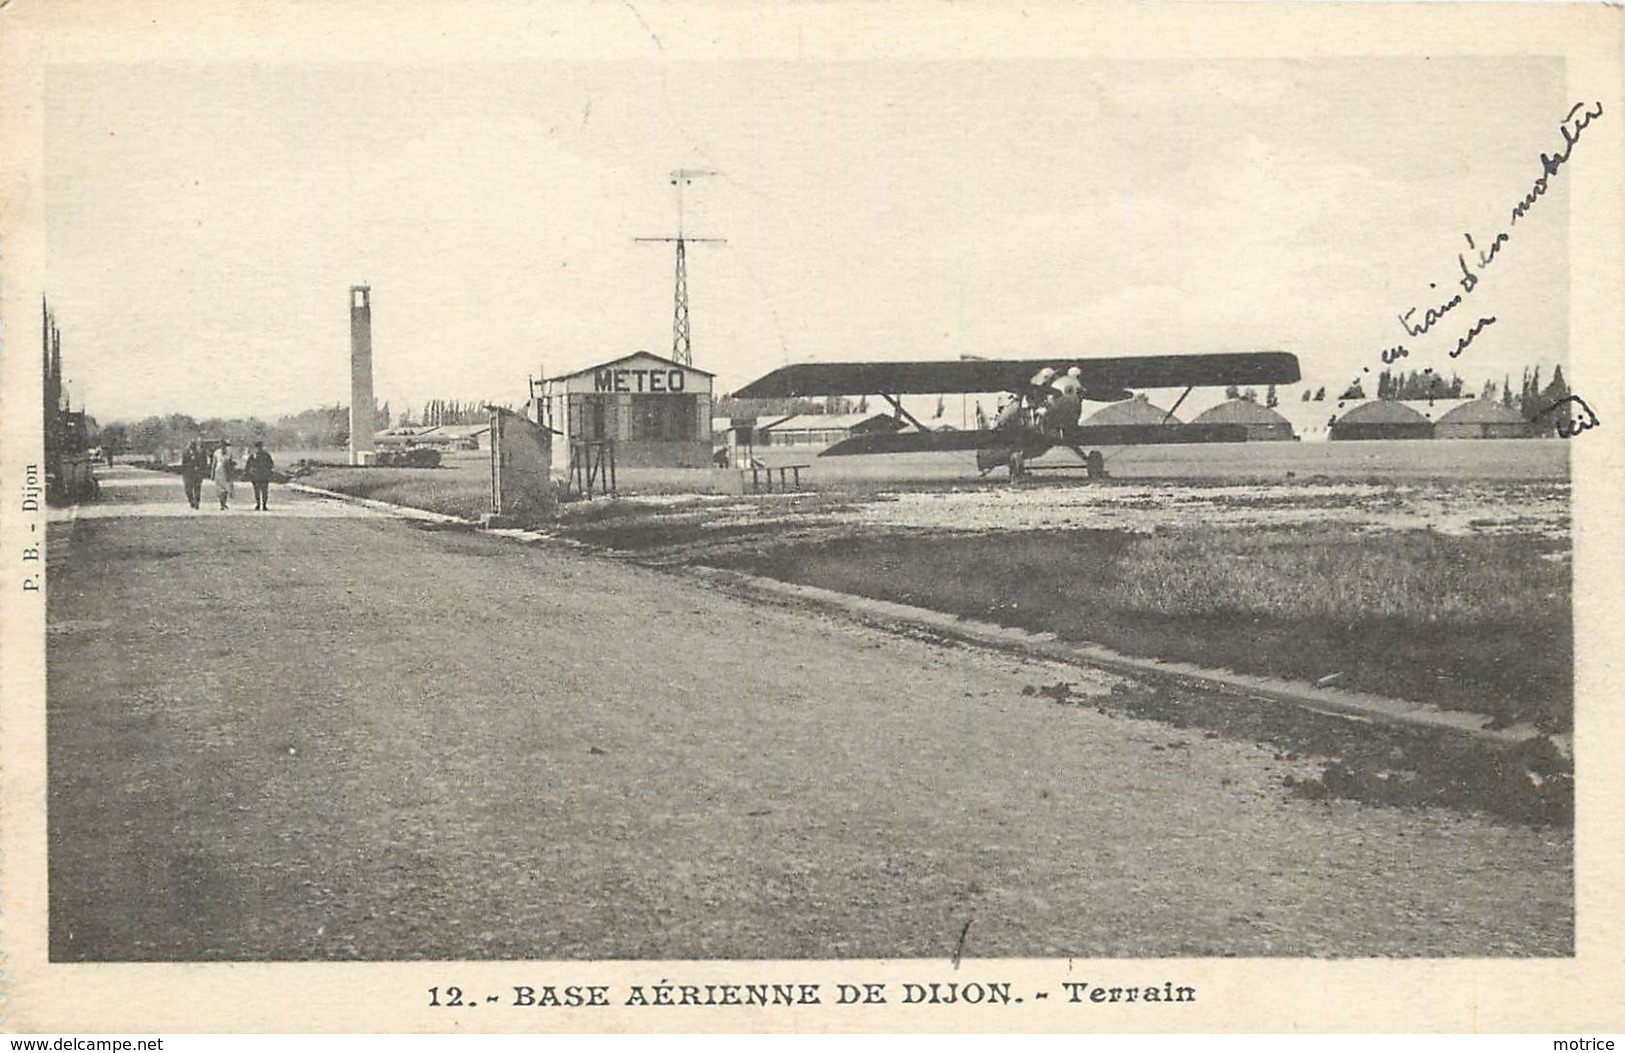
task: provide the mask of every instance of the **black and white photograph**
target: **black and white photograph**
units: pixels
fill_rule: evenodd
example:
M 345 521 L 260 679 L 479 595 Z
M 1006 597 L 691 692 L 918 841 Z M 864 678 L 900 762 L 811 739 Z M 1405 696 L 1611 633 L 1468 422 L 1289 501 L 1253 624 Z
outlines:
M 75 4 L 13 36 L 0 67 L 20 105 L 7 120 L 4 425 L 6 441 L 5 922 L 7 1012 L 27 1031 L 246 1030 L 1618 1030 L 1619 814 L 1617 667 L 1622 157 L 1620 9 L 1601 5 L 470 5 L 164 6 L 158 20 Z M 307 1005 L 282 985 L 296 976 L 346 977 L 359 993 Z M 251 1006 L 213 1003 L 257 977 L 275 980 Z M 167 994 L 110 1004 L 101 984 Z M 70 998 L 60 977 L 105 978 Z

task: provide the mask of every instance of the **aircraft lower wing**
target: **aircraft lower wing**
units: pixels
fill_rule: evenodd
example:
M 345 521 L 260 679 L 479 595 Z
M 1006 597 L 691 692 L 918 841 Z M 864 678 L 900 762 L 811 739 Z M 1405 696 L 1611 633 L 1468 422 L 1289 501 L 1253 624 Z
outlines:
M 1065 430 L 1060 445 L 1074 445 L 1083 447 L 1163 444 L 1246 442 L 1247 438 L 1247 427 L 1237 424 L 1155 424 L 1107 425 L 1079 425 Z
M 820 457 L 877 454 L 966 451 L 1006 446 L 1013 447 L 1021 442 L 1022 434 L 986 430 L 953 430 L 949 431 L 916 431 L 893 433 L 877 433 L 856 435 L 832 444 L 821 453 Z
M 1075 366 L 1086 395 L 1109 402 L 1122 397 L 1125 389 L 1206 386 L 1288 384 L 1301 379 L 1296 356 L 1287 352 L 1261 351 L 1236 353 L 1069 359 L 915 361 L 838 363 L 806 363 L 779 368 L 735 392 L 735 397 L 748 399 L 831 396 L 1025 392 L 1033 376 L 1046 367 L 1061 373 Z
M 831 445 L 819 456 L 843 456 L 924 452 L 945 452 L 991 449 L 1022 449 L 1033 455 L 1057 446 L 1100 447 L 1160 444 L 1245 442 L 1248 438 L 1245 426 L 1230 424 L 1170 424 L 1081 425 L 1070 428 L 1058 435 L 1033 431 L 973 430 L 879 433 L 854 436 Z

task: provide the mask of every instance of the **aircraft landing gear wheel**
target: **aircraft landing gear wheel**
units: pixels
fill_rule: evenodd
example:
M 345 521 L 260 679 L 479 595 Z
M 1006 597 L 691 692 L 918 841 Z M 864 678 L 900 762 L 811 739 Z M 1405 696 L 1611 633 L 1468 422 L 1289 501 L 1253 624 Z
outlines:
M 1025 473 L 1025 455 L 1023 451 L 1018 450 L 1011 452 L 1009 460 L 1009 474 L 1012 481 L 1022 477 Z
M 1088 478 L 1093 479 L 1105 478 L 1104 457 L 1097 449 L 1088 453 L 1085 459 L 1086 473 Z

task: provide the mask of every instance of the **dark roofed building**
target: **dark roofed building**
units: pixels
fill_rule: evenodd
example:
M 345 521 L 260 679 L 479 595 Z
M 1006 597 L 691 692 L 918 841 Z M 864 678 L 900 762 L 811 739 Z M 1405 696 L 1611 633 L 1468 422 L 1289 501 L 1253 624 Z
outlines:
M 1503 405 L 1494 399 L 1474 399 L 1457 406 L 1441 417 L 1435 424 L 1435 436 L 1439 438 L 1518 438 L 1531 436 L 1530 425 L 1517 410 Z
M 1239 425 L 1245 429 L 1247 441 L 1288 441 L 1294 438 L 1292 425 L 1287 419 L 1273 410 L 1249 399 L 1235 398 L 1211 407 L 1194 418 L 1192 423 L 1196 425 Z
M 1084 418 L 1082 422 L 1085 426 L 1160 425 L 1164 423 L 1173 424 L 1181 423 L 1177 417 L 1168 416 L 1167 411 L 1150 403 L 1143 393 L 1132 398 L 1109 404 Z
M 1355 407 L 1338 417 L 1330 426 L 1330 439 L 1335 440 L 1402 439 L 1425 439 L 1434 437 L 1434 424 L 1414 409 L 1392 400 L 1374 399 Z
M 408 425 L 377 431 L 374 435 L 374 445 L 379 448 L 392 447 L 410 447 L 420 445 L 438 445 L 429 436 L 437 429 L 433 426 Z
M 758 427 L 756 431 L 757 442 L 763 445 L 785 446 L 790 445 L 829 445 L 853 436 L 878 432 L 896 432 L 904 427 L 903 422 L 889 414 L 877 412 L 846 414 L 802 414 L 786 417 Z
M 442 425 L 434 429 L 427 438 L 442 443 L 454 449 L 475 450 L 480 449 L 482 440 L 487 441 L 491 428 L 488 420 L 482 423 Z

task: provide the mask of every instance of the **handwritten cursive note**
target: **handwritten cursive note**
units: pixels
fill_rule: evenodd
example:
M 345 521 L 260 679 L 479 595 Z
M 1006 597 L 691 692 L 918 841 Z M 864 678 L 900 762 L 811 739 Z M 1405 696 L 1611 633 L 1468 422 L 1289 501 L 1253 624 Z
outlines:
M 1559 436 L 1566 439 L 1574 437 L 1588 430 L 1600 427 L 1601 422 L 1588 404 L 1579 395 L 1571 395 L 1556 401 L 1539 412 L 1538 416 L 1543 417 L 1564 410 L 1556 422 L 1556 431 Z M 1581 412 L 1575 413 L 1576 408 Z
M 1602 103 L 1596 102 L 1593 109 L 1585 109 L 1583 103 L 1575 103 L 1561 124 L 1560 130 L 1564 140 L 1564 146 L 1561 152 L 1555 155 L 1541 154 L 1542 173 L 1534 182 L 1528 194 L 1512 208 L 1510 223 L 1516 224 L 1547 190 L 1550 178 L 1556 175 L 1563 165 L 1567 163 L 1582 131 L 1595 119 L 1603 114 Z
M 1487 238 L 1476 238 L 1469 231 L 1462 234 L 1467 249 L 1457 254 L 1459 277 L 1454 280 L 1461 289 L 1431 306 L 1414 306 L 1396 315 L 1408 337 L 1422 337 L 1471 296 L 1503 249 L 1512 239 L 1511 231 L 1503 230 Z M 1574 104 L 1558 126 L 1564 144 L 1557 153 L 1540 153 L 1541 174 L 1532 182 L 1530 190 L 1510 209 L 1509 228 L 1525 217 L 1549 188 L 1552 180 L 1570 160 L 1584 130 L 1603 113 L 1602 102 Z M 1481 316 L 1456 342 L 1455 348 L 1448 353 L 1451 358 L 1460 356 L 1483 330 L 1497 320 L 1494 316 Z M 1381 361 L 1386 366 L 1412 353 L 1404 344 L 1381 351 Z M 1436 290 L 1438 283 L 1430 283 L 1429 288 Z
M 1454 358 L 1460 356 L 1467 348 L 1478 334 L 1485 328 L 1496 321 L 1495 316 L 1479 317 L 1477 322 L 1470 328 L 1466 334 L 1458 339 L 1456 348 L 1449 352 L 1449 357 Z
M 1497 258 L 1503 247 L 1511 241 L 1511 232 L 1502 231 L 1487 239 L 1475 239 L 1471 233 L 1462 234 L 1469 251 L 1456 254 L 1460 276 L 1457 280 L 1462 290 L 1436 306 L 1426 308 L 1420 320 L 1413 324 L 1412 316 L 1423 309 L 1415 306 L 1398 317 L 1409 336 L 1421 336 L 1473 292 L 1482 279 L 1483 273 Z M 1547 191 L 1551 180 L 1570 159 L 1584 129 L 1603 113 L 1602 103 L 1597 102 L 1589 109 L 1582 103 L 1576 103 L 1562 121 L 1559 129 L 1564 141 L 1564 148 L 1556 154 L 1541 153 L 1540 158 L 1542 171 L 1525 197 L 1513 206 L 1509 225 L 1516 224 Z

